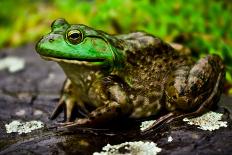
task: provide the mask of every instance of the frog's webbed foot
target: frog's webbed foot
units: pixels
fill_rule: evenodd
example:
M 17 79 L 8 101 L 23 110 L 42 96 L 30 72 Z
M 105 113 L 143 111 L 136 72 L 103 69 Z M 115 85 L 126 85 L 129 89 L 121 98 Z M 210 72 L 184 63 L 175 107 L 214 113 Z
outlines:
M 55 108 L 53 112 L 50 117 L 51 120 L 55 119 L 58 115 L 64 111 L 64 122 L 70 122 L 76 119 L 75 118 L 73 115 L 73 112 L 78 109 L 78 110 L 80 109 L 82 110 L 77 112 L 79 112 L 83 115 L 86 115 L 88 112 L 85 108 L 84 106 L 82 107 L 77 108 L 77 101 L 79 106 L 83 105 L 77 99 L 77 95 L 76 97 L 75 94 L 72 89 L 72 85 L 70 80 L 68 79 L 67 79 L 64 84 L 60 99 L 57 106 Z

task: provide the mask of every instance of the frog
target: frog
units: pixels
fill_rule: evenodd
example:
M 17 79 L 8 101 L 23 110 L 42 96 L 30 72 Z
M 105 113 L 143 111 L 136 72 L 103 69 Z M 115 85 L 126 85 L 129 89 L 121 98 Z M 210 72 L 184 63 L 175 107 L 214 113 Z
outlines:
M 217 55 L 207 55 L 197 60 L 189 54 L 151 34 L 141 31 L 137 31 L 124 34 L 109 34 L 82 24 L 69 24 L 64 18 L 58 18 L 51 25 L 51 32 L 43 36 L 36 44 L 36 51 L 43 59 L 56 62 L 60 65 L 67 77 L 66 81 L 64 82 L 59 101 L 51 115 L 52 120 L 56 119 L 61 113 L 64 113 L 64 121 L 61 126 L 64 127 L 89 126 L 96 126 L 124 118 L 133 119 L 143 119 L 156 117 L 157 121 L 150 127 L 153 128 L 161 124 L 167 123 L 179 118 L 188 117 L 194 117 L 202 114 L 210 110 L 219 101 L 223 88 L 225 76 L 225 67 L 222 59 Z

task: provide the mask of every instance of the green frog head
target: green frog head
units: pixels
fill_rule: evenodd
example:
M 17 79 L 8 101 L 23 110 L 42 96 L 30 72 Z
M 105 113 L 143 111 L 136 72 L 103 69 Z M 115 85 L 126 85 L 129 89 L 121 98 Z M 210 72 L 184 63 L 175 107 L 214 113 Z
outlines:
M 84 25 L 79 24 L 73 25 L 69 24 L 63 19 L 57 19 L 52 23 L 51 28 L 51 32 L 43 37 L 36 45 L 36 51 L 44 58 L 50 60 L 57 61 L 61 61 L 67 63 L 82 64 L 86 64 L 89 66 L 106 66 L 111 68 L 117 66 L 121 66 L 123 63 L 123 55 L 122 48 L 120 49 L 122 41 L 101 31 L 96 30 Z

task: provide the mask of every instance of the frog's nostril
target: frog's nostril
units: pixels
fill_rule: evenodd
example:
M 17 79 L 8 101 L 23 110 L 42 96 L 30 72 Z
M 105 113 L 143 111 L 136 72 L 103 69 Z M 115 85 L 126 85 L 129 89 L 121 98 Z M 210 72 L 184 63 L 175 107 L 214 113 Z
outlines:
M 51 37 L 49 40 L 50 43 L 54 41 L 53 37 L 52 39 Z

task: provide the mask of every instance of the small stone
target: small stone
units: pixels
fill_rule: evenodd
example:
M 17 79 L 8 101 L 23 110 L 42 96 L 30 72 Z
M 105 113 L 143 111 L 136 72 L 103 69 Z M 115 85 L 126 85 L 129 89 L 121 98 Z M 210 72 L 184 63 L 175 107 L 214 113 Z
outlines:
M 43 114 L 44 113 L 40 110 L 35 110 L 33 113 L 33 115 L 38 116 Z
M 17 116 L 24 116 L 26 113 L 27 112 L 23 109 L 21 109 L 15 113 Z
M 173 140 L 173 139 L 170 135 L 168 138 L 168 142 L 172 142 Z

